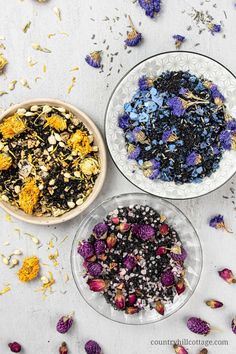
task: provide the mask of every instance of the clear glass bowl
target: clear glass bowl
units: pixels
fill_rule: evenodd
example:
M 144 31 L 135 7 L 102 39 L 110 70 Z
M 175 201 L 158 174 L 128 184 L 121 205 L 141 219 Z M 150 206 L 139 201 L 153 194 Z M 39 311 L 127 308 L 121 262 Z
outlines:
M 124 194 L 107 199 L 90 212 L 82 221 L 75 236 L 72 247 L 71 258 L 72 271 L 75 282 L 80 293 L 84 299 L 92 308 L 105 317 L 114 321 L 126 324 L 145 324 L 159 321 L 170 316 L 187 303 L 196 288 L 200 278 L 202 267 L 202 250 L 199 238 L 194 228 L 191 223 L 181 211 L 171 203 L 153 196 L 141 193 Z M 124 312 L 115 310 L 111 305 L 107 303 L 103 295 L 99 293 L 92 292 L 89 288 L 83 276 L 84 274 L 83 259 L 77 252 L 77 248 L 80 241 L 89 237 L 95 224 L 102 221 L 107 214 L 118 207 L 134 205 L 135 204 L 148 205 L 160 213 L 165 215 L 169 224 L 178 232 L 183 245 L 187 252 L 188 256 L 185 262 L 186 272 L 186 282 L 187 286 L 185 292 L 179 296 L 175 297 L 173 303 L 165 305 L 165 316 L 159 314 L 154 310 L 147 310 L 141 311 L 137 314 L 133 315 L 128 315 Z

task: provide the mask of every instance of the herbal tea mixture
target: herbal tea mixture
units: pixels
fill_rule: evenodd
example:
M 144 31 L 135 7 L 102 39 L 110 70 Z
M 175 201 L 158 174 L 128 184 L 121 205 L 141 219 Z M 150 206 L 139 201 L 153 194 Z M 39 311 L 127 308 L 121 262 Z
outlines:
M 0 124 L 0 195 L 2 200 L 18 207 L 28 214 L 51 216 L 59 216 L 83 203 L 92 191 L 100 169 L 98 147 L 94 145 L 93 135 L 75 115 L 61 107 L 40 106 L 33 106 L 28 109 L 20 109 L 13 115 L 4 119 Z
M 166 71 L 157 77 L 141 77 L 139 81 L 139 88 L 135 93 L 130 101 L 124 105 L 124 114 L 119 117 L 118 125 L 123 130 L 129 159 L 135 160 L 145 176 L 152 180 L 159 179 L 166 181 L 173 181 L 178 184 L 189 183 L 198 183 L 217 170 L 224 151 L 236 147 L 236 121 L 228 114 L 224 103 L 225 99 L 215 84 L 208 80 L 183 71 L 171 72 Z
M 82 241 L 78 248 L 78 252 L 84 259 L 84 266 L 86 270 L 87 283 L 92 291 L 103 293 L 105 298 L 115 309 L 124 311 L 128 314 L 133 314 L 148 308 L 154 309 L 164 316 L 165 303 L 172 302 L 174 298 L 185 291 L 185 282 L 184 278 L 185 272 L 184 264 L 187 254 L 176 231 L 166 223 L 166 218 L 160 215 L 153 209 L 146 205 L 135 205 L 127 207 L 121 207 L 109 213 L 104 221 L 94 226 L 92 235 L 86 240 Z

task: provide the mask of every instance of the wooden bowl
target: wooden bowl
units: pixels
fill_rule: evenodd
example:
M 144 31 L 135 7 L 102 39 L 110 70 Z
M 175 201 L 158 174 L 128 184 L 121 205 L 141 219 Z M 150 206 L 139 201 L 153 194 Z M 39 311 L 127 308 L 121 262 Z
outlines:
M 39 216 L 29 215 L 25 213 L 17 207 L 13 206 L 6 202 L 0 200 L 0 205 L 6 212 L 20 220 L 24 221 L 28 223 L 42 225 L 50 225 L 62 223 L 67 221 L 77 216 L 85 210 L 96 198 L 100 192 L 103 186 L 105 179 L 107 168 L 107 163 L 106 150 L 104 142 L 101 134 L 96 126 L 92 120 L 83 112 L 74 106 L 59 100 L 42 98 L 43 99 L 37 99 L 29 100 L 25 102 L 18 104 L 12 106 L 3 113 L 0 117 L 0 121 L 6 117 L 10 116 L 15 113 L 18 109 L 23 108 L 27 109 L 34 105 L 43 105 L 56 106 L 62 107 L 70 111 L 78 117 L 91 132 L 93 132 L 95 145 L 99 147 L 99 154 L 101 169 L 100 173 L 96 181 L 92 192 L 82 205 L 78 206 L 62 215 L 57 217 L 49 216 Z

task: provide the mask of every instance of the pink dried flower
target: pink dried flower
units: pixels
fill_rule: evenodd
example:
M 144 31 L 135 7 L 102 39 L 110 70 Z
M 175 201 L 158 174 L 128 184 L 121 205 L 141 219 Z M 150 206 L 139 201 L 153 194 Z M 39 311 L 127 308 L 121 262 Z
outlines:
M 165 312 L 165 308 L 163 303 L 159 300 L 158 300 L 155 305 L 155 310 L 160 314 L 163 316 Z
M 200 352 L 199 354 L 208 354 L 208 350 L 205 348 L 203 348 Z
M 122 310 L 125 308 L 125 298 L 122 292 L 120 291 L 118 291 L 115 297 L 115 305 L 117 309 Z
M 207 306 L 211 307 L 213 309 L 219 308 L 223 307 L 223 303 L 217 300 L 211 299 L 212 300 L 208 300 L 205 302 Z
M 120 233 L 121 231 L 122 233 L 125 232 L 129 231 L 129 230 L 131 226 L 130 224 L 126 223 L 121 223 L 119 226 Z
M 130 315 L 131 315 L 135 314 L 139 312 L 139 309 L 136 307 L 131 306 L 126 308 L 126 313 Z
M 231 326 L 233 333 L 236 334 L 236 319 L 235 317 L 232 321 Z
M 187 324 L 188 329 L 194 333 L 198 334 L 205 335 L 209 334 L 211 329 L 210 326 L 210 324 L 203 320 L 199 318 L 193 317 L 192 317 L 188 319 Z
M 63 334 L 67 333 L 72 326 L 73 322 L 73 318 L 72 315 L 68 315 L 66 316 L 62 316 L 59 320 L 57 324 L 56 328 L 59 333 Z
M 166 224 L 162 224 L 159 229 L 161 235 L 167 235 L 169 232 L 169 226 Z
M 87 354 L 100 354 L 102 353 L 100 345 L 95 341 L 93 340 L 89 340 L 85 345 L 84 349 Z
M 59 350 L 59 354 L 68 354 L 68 348 L 66 343 L 64 342 L 63 342 L 60 347 Z
M 162 255 L 167 253 L 167 248 L 165 246 L 161 246 L 156 249 L 156 254 L 157 256 Z
M 19 343 L 15 342 L 11 343 L 9 343 L 8 346 L 10 348 L 11 352 L 17 353 L 21 352 L 21 345 Z
M 176 344 L 174 344 L 173 347 L 176 353 L 179 354 L 188 354 L 188 352 L 183 346 Z
M 90 279 L 88 280 L 88 284 L 89 286 L 91 291 L 97 292 L 101 292 L 104 291 L 107 285 L 107 283 L 102 279 Z
M 137 298 L 136 294 L 130 294 L 128 297 L 128 301 L 130 305 L 134 305 L 136 303 L 137 299 Z
M 182 278 L 180 279 L 179 279 L 175 285 L 176 291 L 178 295 L 181 295 L 186 289 L 185 282 L 183 278 Z
M 118 225 L 120 221 L 119 217 L 114 217 L 110 220 L 116 225 Z
M 113 246 L 115 246 L 117 242 L 117 238 L 115 234 L 112 234 L 108 236 L 106 240 L 108 248 L 111 249 L 115 247 Z
M 219 276 L 228 283 L 231 284 L 236 283 L 236 279 L 234 277 L 233 272 L 229 269 L 226 268 L 220 271 L 218 271 Z

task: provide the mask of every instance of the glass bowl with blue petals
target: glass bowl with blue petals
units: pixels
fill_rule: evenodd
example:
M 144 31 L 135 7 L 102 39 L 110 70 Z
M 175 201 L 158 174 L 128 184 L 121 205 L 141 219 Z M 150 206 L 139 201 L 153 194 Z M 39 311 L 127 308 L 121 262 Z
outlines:
M 236 135 L 236 78 L 225 66 L 206 56 L 195 53 L 182 51 L 162 53 L 149 58 L 138 64 L 123 77 L 114 90 L 107 106 L 105 120 L 105 128 L 107 144 L 113 161 L 124 176 L 138 188 L 153 195 L 168 199 L 188 199 L 205 195 L 219 188 L 235 174 L 236 170 Z

